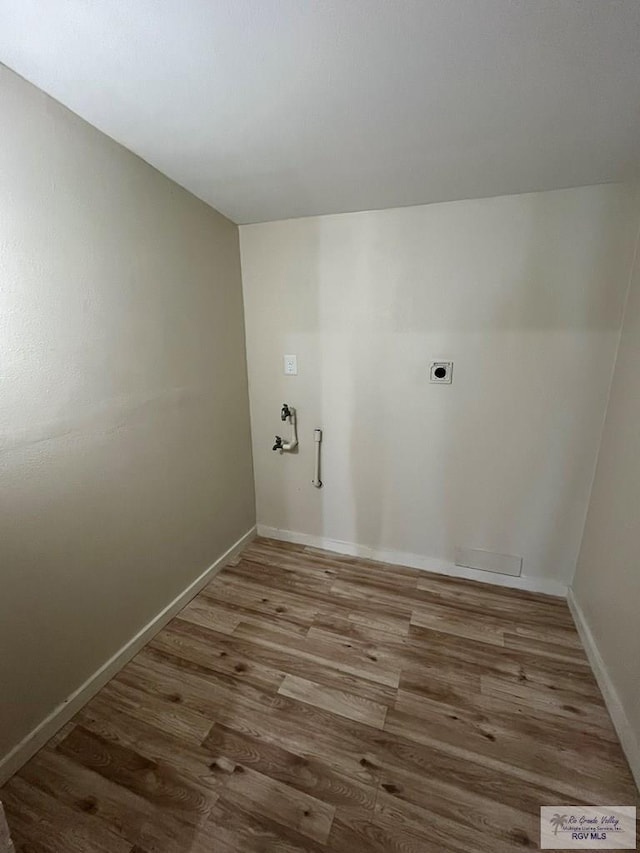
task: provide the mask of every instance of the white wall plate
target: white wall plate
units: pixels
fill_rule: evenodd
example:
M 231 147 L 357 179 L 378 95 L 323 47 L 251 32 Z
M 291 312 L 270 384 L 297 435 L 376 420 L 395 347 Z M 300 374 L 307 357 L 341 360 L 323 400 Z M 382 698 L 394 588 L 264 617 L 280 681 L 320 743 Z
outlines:
M 433 361 L 430 365 L 429 381 L 432 383 L 441 384 L 452 384 L 453 365 L 453 361 Z

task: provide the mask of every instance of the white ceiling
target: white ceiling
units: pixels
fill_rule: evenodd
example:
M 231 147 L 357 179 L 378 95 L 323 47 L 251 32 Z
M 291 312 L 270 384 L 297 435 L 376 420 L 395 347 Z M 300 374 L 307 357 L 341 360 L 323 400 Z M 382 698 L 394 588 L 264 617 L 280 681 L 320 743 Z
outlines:
M 238 223 L 537 190 L 625 179 L 636 171 L 640 157 L 640 0 L 0 0 L 0 60 Z

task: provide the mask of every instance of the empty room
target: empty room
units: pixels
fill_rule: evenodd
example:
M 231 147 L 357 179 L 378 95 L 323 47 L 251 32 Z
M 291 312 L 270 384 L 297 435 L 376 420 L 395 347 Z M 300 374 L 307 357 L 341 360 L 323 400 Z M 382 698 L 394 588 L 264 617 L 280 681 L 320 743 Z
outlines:
M 640 1 L 622 0 L 0 0 L 0 853 L 508 853 L 521 850 L 637 850 L 640 771 Z

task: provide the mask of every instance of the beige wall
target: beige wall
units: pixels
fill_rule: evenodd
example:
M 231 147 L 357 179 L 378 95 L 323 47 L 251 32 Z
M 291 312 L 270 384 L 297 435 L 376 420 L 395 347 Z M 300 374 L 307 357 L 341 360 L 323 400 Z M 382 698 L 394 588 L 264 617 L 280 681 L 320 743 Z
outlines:
M 457 545 L 523 556 L 525 583 L 560 592 L 573 575 L 583 528 L 623 310 L 636 227 L 631 190 L 618 184 L 562 191 L 244 226 L 240 228 L 258 517 L 261 525 L 382 549 L 400 560 L 402 553 L 427 557 L 426 565 L 449 565 Z M 284 399 L 299 409 L 300 453 L 285 457 L 271 451 L 274 433 L 280 431 L 279 408 Z M 455 360 L 453 386 L 429 385 L 428 362 L 441 357 Z M 314 426 L 324 428 L 322 491 L 311 487 Z M 285 377 L 281 369 L 284 352 L 298 355 L 299 376 Z
M 638 783 L 640 786 L 640 255 L 635 265 L 598 462 L 583 541 L 573 586 L 573 594 L 591 634 L 611 689 L 610 705 Z
M 5 68 L 0 68 L 0 574 L 0 758 L 254 524 L 254 505 L 237 227 Z

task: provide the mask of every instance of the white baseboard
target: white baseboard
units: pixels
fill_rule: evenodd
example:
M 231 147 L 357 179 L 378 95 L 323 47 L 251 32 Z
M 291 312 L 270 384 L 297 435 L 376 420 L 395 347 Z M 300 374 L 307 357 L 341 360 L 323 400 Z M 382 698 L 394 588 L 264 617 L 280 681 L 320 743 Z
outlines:
M 567 585 L 554 579 L 525 576 L 510 576 L 458 566 L 452 562 L 396 550 L 374 548 L 360 544 L 281 529 L 258 524 L 257 531 L 259 536 L 285 541 L 367 559 L 404 566 L 439 574 L 560 597 L 566 597 Z
M 606 665 L 600 653 L 585 616 L 570 586 L 568 591 L 567 600 L 578 631 L 605 702 L 637 786 L 640 790 L 640 742 L 627 717 L 621 700 L 615 687 L 608 674 Z
M 0 787 L 64 726 L 145 644 L 172 618 L 232 559 L 256 536 L 255 526 L 246 533 L 146 625 L 66 699 L 51 712 L 47 717 L 7 754 L 0 761 Z

